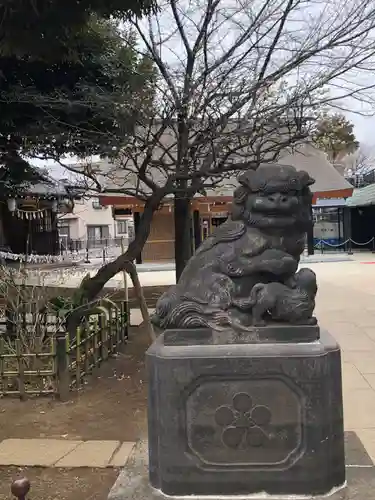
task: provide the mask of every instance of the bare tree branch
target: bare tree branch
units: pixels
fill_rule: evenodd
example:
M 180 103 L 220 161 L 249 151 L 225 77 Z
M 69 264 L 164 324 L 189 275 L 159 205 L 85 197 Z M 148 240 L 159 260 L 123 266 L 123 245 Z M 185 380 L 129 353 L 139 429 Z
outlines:
M 278 160 L 283 153 L 290 152 L 309 139 L 314 123 L 324 111 L 332 107 L 348 109 L 370 115 L 375 108 L 375 86 L 372 75 L 375 71 L 375 3 L 371 0 L 354 0 L 344 3 L 340 0 L 260 0 L 256 2 L 249 0 L 161 0 L 159 12 L 148 19 L 132 21 L 140 39 L 140 49 L 152 59 L 158 71 L 154 105 L 156 112 L 140 118 L 132 139 L 118 145 L 118 158 L 100 174 L 104 192 L 132 193 L 144 201 L 149 210 L 145 219 L 149 224 L 153 213 L 166 196 L 189 200 L 199 193 L 227 182 L 241 171 Z M 147 239 L 145 230 L 138 241 L 143 244 Z

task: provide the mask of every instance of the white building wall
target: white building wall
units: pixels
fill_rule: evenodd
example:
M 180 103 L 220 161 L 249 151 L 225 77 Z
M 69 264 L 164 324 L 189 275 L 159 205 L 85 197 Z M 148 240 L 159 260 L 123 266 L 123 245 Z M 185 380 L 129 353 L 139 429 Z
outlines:
M 88 237 L 88 226 L 104 226 L 108 227 L 108 235 L 111 239 L 116 236 L 115 227 L 115 222 L 112 215 L 112 207 L 106 207 L 94 208 L 94 206 L 99 206 L 96 198 L 88 198 L 80 200 L 76 200 L 73 211 L 72 213 L 64 214 L 59 215 L 59 225 L 62 226 L 66 221 L 69 225 L 70 240 L 71 239 L 75 240 L 80 239 L 86 240 Z

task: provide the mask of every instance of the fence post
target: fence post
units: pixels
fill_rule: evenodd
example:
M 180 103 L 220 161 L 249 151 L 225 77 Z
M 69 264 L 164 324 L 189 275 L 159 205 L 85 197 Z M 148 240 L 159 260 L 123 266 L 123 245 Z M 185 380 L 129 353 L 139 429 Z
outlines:
M 97 372 L 99 367 L 98 356 L 99 358 L 99 345 L 98 336 L 100 335 L 99 324 L 99 320 L 97 316 L 94 323 L 92 326 L 93 330 L 92 331 L 92 338 L 93 360 L 92 376 L 97 376 Z
M 115 314 L 116 342 L 116 352 L 118 352 L 122 343 L 121 318 L 121 304 L 120 307 L 116 307 L 114 310 Z
M 23 358 L 22 355 L 22 349 L 20 337 L 15 340 L 16 349 L 16 353 L 18 368 L 18 388 L 20 396 L 21 401 L 22 400 L 26 399 L 25 385 L 24 364 Z
M 121 344 L 125 343 L 124 342 L 127 337 L 126 322 L 126 310 L 127 306 L 125 301 L 121 301 L 120 304 L 120 316 L 119 327 L 121 331 Z
M 85 263 L 90 263 L 89 257 L 89 253 L 88 244 L 86 247 L 86 256 Z
M 103 248 L 102 252 L 102 256 L 103 264 L 105 264 L 106 260 L 105 248 Z
M 127 274 L 125 270 L 123 270 L 123 281 L 124 285 L 125 303 L 125 307 L 127 316 L 126 327 L 126 334 L 128 331 L 128 325 L 130 325 L 130 315 L 129 298 L 128 285 L 128 281 Z M 124 241 L 123 237 L 121 237 L 121 253 L 124 254 L 125 252 L 125 248 Z
M 76 339 L 75 358 L 76 368 L 75 373 L 76 383 L 76 387 L 77 391 L 80 388 L 81 384 L 81 363 L 82 359 L 81 358 L 81 344 L 82 342 L 81 327 L 77 327 L 76 332 Z
M 14 481 L 11 486 L 11 494 L 19 500 L 26 500 L 26 496 L 30 490 L 31 485 L 29 480 L 27 478 L 23 478 Z
M 352 242 L 351 238 L 349 238 L 348 243 L 348 255 L 352 255 L 353 254 L 352 247 Z
M 123 337 L 123 341 L 128 340 L 130 321 L 130 314 L 129 303 L 128 301 L 123 303 L 122 319 Z
M 68 335 L 61 335 L 56 337 L 56 355 L 57 369 L 58 391 L 58 396 L 61 401 L 66 401 L 69 399 L 70 387 L 69 362 L 68 354 L 67 349 Z
M 101 314 L 99 317 L 100 330 L 101 348 L 101 357 L 102 361 L 108 359 L 108 333 L 106 321 L 106 318 Z
M 109 318 L 107 323 L 108 337 L 108 345 L 109 357 L 114 351 L 114 341 L 113 328 L 113 324 L 112 309 L 109 305 L 108 310 Z
M 89 343 L 91 340 L 91 336 L 89 320 L 86 318 L 84 322 L 82 327 L 83 331 L 83 335 L 81 337 L 84 343 L 84 369 L 86 378 L 89 372 L 90 365 L 89 352 L 90 352 Z

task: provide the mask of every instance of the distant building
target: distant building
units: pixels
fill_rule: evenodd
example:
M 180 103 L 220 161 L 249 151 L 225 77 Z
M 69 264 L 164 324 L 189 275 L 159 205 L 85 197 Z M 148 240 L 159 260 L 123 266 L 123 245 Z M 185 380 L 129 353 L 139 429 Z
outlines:
M 75 196 L 74 192 L 64 183 L 51 179 L 47 174 L 41 173 L 41 181 L 17 187 L 14 193 L 10 192 L 0 205 L 0 257 L 6 260 L 20 260 L 37 261 L 36 256 L 53 256 L 59 254 L 59 242 L 57 222 L 57 212 L 68 212 L 73 204 L 72 200 Z
M 346 208 L 350 211 L 351 231 L 354 247 L 375 251 L 375 177 L 374 172 L 369 172 L 368 174 L 364 174 L 357 185 L 361 186 L 354 189 L 352 197 L 346 200 Z
M 353 193 L 353 186 L 342 177 L 327 159 L 325 154 L 309 145 L 304 145 L 299 151 L 292 154 L 285 154 L 280 158 L 279 163 L 292 165 L 298 169 L 307 171 L 317 182 L 312 186 L 315 224 L 314 230 L 315 242 L 325 238 L 332 243 L 342 240 L 349 229 L 345 205 L 345 200 Z M 191 203 L 192 225 L 192 236 L 196 246 L 217 226 L 224 222 L 228 216 L 232 199 L 233 190 L 236 185 L 236 178 L 235 177 L 224 182 L 214 190 L 207 190 L 206 196 L 196 195 Z M 163 205 L 154 216 L 149 238 L 138 261 L 172 261 L 174 257 L 174 236 L 173 199 L 166 198 Z M 120 214 L 132 214 L 134 218 L 135 230 L 143 209 L 143 203 L 135 198 L 120 193 L 103 194 L 99 197 L 101 206 L 112 206 L 115 220 Z M 112 172 L 112 183 L 109 187 L 113 190 L 116 186 L 124 189 L 134 185 L 134 179 L 125 179 L 120 170 L 118 180 Z M 154 181 L 157 181 L 158 170 L 155 170 Z M 101 168 L 105 171 L 106 166 L 102 164 Z
M 375 164 L 371 154 L 365 154 L 361 150 L 351 155 L 347 155 L 340 159 L 340 163 L 334 166 L 341 174 L 354 188 L 352 196 L 346 199 L 344 211 L 346 212 L 348 221 L 347 224 L 350 228 L 346 233 L 345 242 L 349 233 L 351 239 L 350 248 L 355 248 L 375 251 Z
M 100 202 L 99 197 L 85 197 L 75 201 L 73 210 L 69 213 L 63 213 L 58 215 L 58 222 L 60 245 L 62 249 L 78 250 L 97 247 L 107 247 L 111 245 L 115 239 L 118 244 L 122 238 L 126 246 L 129 238 L 132 234 L 133 224 L 133 218 L 131 214 L 117 214 L 115 219 L 111 206 L 103 206 Z

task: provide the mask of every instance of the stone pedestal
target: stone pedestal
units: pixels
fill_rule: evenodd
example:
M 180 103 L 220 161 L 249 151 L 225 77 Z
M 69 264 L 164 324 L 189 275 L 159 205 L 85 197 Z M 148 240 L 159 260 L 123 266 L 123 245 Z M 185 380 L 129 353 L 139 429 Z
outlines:
M 275 495 L 323 495 L 343 485 L 345 481 L 345 469 L 340 348 L 330 334 L 315 327 L 263 327 L 244 334 L 222 334 L 205 330 L 168 331 L 161 335 L 146 353 L 149 381 L 149 469 L 151 486 L 168 495 L 244 495 L 262 492 Z

